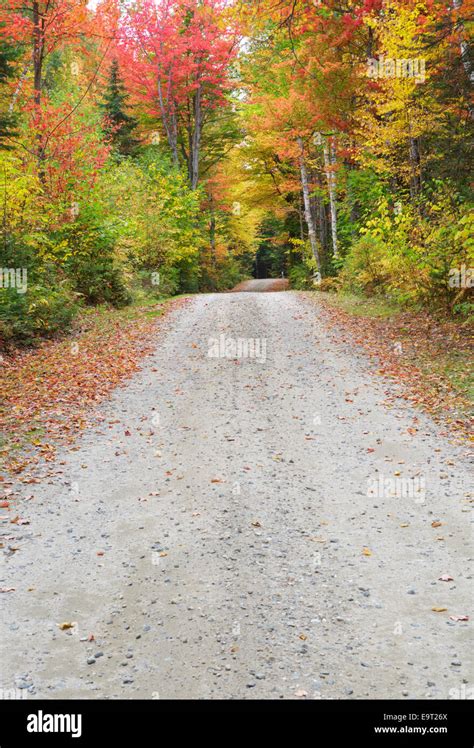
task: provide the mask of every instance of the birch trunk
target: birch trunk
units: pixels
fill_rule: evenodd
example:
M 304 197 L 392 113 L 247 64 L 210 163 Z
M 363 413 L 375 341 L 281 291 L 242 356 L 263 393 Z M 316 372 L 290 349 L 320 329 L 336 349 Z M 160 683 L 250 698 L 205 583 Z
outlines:
M 27 62 L 24 66 L 18 82 L 9 105 L 8 110 L 9 114 L 13 114 L 14 110 L 18 97 L 21 92 L 22 88 L 27 76 L 28 70 L 30 66 Z
M 334 138 L 330 138 L 330 149 L 326 140 L 323 143 L 323 149 L 324 161 L 330 204 L 331 228 L 333 252 L 335 258 L 339 257 L 337 238 L 337 224 L 336 201 L 336 178 L 334 168 L 336 161 L 335 145 Z
M 330 138 L 330 149 L 326 140 L 323 141 L 324 169 L 326 173 L 326 180 L 328 184 L 329 202 L 329 206 L 331 217 L 332 252 L 334 257 L 339 257 L 339 251 L 337 245 L 337 224 L 336 201 L 336 175 L 334 171 L 334 167 L 336 163 L 336 147 L 334 142 L 334 138 Z
M 315 228 L 311 211 L 307 170 L 304 155 L 304 147 L 302 138 L 298 136 L 297 140 L 300 150 L 300 167 L 302 190 L 303 194 L 304 214 L 308 229 L 308 236 L 313 256 L 316 262 L 318 272 L 321 276 L 321 265 Z
M 42 74 L 44 55 L 45 30 L 44 23 L 44 18 L 41 18 L 39 2 L 35 1 L 32 7 L 33 29 L 33 67 L 34 77 L 33 83 L 34 89 L 33 96 L 38 118 L 40 115 L 40 111 L 42 96 Z M 37 148 L 36 152 L 38 176 L 41 183 L 44 185 L 46 180 L 44 160 L 45 162 L 45 154 L 40 128 L 36 135 Z
M 197 186 L 199 178 L 199 162 L 200 146 L 202 123 L 202 110 L 201 101 L 202 89 L 199 85 L 194 98 L 194 129 L 192 135 L 192 147 L 190 157 L 191 175 L 191 188 L 194 190 Z

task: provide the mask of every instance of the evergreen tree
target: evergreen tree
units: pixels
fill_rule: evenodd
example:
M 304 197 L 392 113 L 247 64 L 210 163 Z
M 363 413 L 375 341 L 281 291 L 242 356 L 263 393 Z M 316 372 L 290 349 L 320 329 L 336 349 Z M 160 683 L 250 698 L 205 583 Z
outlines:
M 134 137 L 134 131 L 138 124 L 136 119 L 127 113 L 128 103 L 128 95 L 120 75 L 118 59 L 113 59 L 111 66 L 106 90 L 101 107 L 104 113 L 104 131 L 110 138 L 115 152 L 125 156 L 134 155 L 141 142 Z

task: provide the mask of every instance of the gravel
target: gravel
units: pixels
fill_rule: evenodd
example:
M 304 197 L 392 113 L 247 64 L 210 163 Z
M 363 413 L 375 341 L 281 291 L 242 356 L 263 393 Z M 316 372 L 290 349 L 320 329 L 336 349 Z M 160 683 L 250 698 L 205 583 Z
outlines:
M 429 678 L 431 698 L 446 698 L 470 677 L 469 623 L 448 621 L 450 615 L 470 615 L 467 461 L 464 448 L 453 443 L 426 417 L 397 395 L 396 386 L 376 375 L 376 368 L 343 334 L 327 328 L 314 302 L 298 292 L 245 293 L 198 295 L 161 322 L 155 353 L 143 361 L 142 370 L 97 410 L 96 419 L 72 448 L 59 450 L 56 462 L 38 466 L 39 484 L 17 484 L 18 512 L 32 522 L 28 528 L 9 525 L 8 534 L 17 533 L 20 550 L 4 560 L 1 584 L 17 590 L 3 597 L 1 687 L 8 688 L 27 670 L 36 684 L 33 698 L 190 698 L 294 698 L 305 690 L 310 698 L 424 698 Z M 403 478 L 424 475 L 427 493 L 422 503 L 406 496 L 367 496 L 368 479 L 398 473 Z M 259 358 L 208 357 L 209 338 L 218 339 L 259 339 Z M 104 657 L 97 672 L 88 668 L 97 658 L 88 656 L 90 640 Z M 78 623 L 70 636 L 56 627 L 64 620 Z M 444 572 L 455 578 L 453 587 L 437 581 Z M 97 557 L 107 537 L 107 553 Z M 122 663 L 132 674 L 125 679 Z

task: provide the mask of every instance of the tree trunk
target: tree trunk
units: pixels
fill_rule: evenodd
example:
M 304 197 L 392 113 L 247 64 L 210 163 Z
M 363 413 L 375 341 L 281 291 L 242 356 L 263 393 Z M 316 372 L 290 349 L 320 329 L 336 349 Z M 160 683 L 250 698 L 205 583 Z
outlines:
M 319 243 L 323 254 L 328 251 L 327 232 L 327 219 L 324 201 L 321 195 L 321 191 L 323 190 L 323 184 L 321 174 L 319 170 L 316 174 L 316 180 L 320 191 L 316 198 L 317 210 L 317 219 L 316 223 L 319 236 Z
M 32 8 L 33 24 L 33 66 L 34 102 L 36 110 L 36 115 L 39 119 L 41 115 L 42 85 L 42 71 L 44 55 L 44 19 L 41 17 L 38 0 L 34 0 Z M 39 180 L 44 185 L 46 180 L 44 163 L 45 159 L 45 155 L 40 127 L 35 137 L 37 144 L 36 149 L 37 167 Z
M 301 182 L 302 186 L 304 209 L 305 219 L 307 224 L 309 240 L 313 256 L 316 262 L 318 272 L 321 276 L 321 266 L 316 235 L 314 224 L 311 212 L 308 179 L 307 170 L 304 155 L 304 147 L 302 138 L 298 136 L 297 140 L 300 150 L 300 155 L 299 159 L 300 163 Z
M 41 102 L 42 80 L 42 70 L 44 41 L 43 36 L 44 26 L 44 22 L 40 17 L 39 2 L 35 0 L 32 7 L 33 17 L 33 57 L 34 79 L 34 102 L 36 106 L 40 106 Z
M 176 119 L 174 111 L 170 113 L 166 111 L 161 82 L 158 70 L 158 95 L 161 117 L 171 152 L 174 166 L 179 167 L 179 161 L 177 145 L 177 130 Z M 170 103 L 167 108 L 170 109 Z
M 410 195 L 412 200 L 416 198 L 420 194 L 422 186 L 421 175 L 421 161 L 419 149 L 419 140 L 417 137 L 413 137 L 410 118 L 408 114 L 409 151 L 409 156 L 411 176 L 410 181 Z
M 211 196 L 210 201 L 210 212 L 209 233 L 210 243 L 211 265 L 214 270 L 216 266 L 216 223 L 214 207 L 214 202 Z
M 27 76 L 28 70 L 30 66 L 30 63 L 26 63 L 24 66 L 15 89 L 9 104 L 8 110 L 9 114 L 13 114 L 17 100 Z
M 335 142 L 333 136 L 330 139 L 330 148 L 324 139 L 323 148 L 324 161 L 330 204 L 331 230 L 332 237 L 333 255 L 335 258 L 339 257 L 337 238 L 337 224 L 336 201 L 336 178 L 334 169 L 336 162 Z
M 300 238 L 303 243 L 304 240 L 304 236 L 303 215 L 303 211 L 304 209 L 300 198 L 298 202 L 299 226 L 300 224 Z
M 191 171 L 191 188 L 194 190 L 197 186 L 199 178 L 199 159 L 201 135 L 202 123 L 202 110 L 201 101 L 202 89 L 200 85 L 196 92 L 194 99 L 194 127 L 192 135 L 192 145 L 190 157 Z

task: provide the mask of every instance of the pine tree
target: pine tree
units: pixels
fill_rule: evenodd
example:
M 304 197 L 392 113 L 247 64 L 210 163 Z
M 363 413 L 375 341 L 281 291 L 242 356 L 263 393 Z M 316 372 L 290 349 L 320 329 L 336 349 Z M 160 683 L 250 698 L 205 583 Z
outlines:
M 115 152 L 125 156 L 134 155 L 141 142 L 133 136 L 138 123 L 136 119 L 127 113 L 128 103 L 128 95 L 120 75 L 118 59 L 113 59 L 111 66 L 106 90 L 101 107 L 104 113 L 104 131 L 109 137 Z

